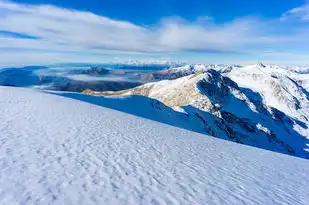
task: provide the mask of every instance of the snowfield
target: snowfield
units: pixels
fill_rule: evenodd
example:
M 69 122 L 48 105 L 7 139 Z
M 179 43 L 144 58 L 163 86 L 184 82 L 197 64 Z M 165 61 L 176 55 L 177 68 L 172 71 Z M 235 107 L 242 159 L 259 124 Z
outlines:
M 123 204 L 270 204 L 308 204 L 309 182 L 309 160 L 294 157 L 251 147 L 189 131 L 96 105 L 43 92 L 22 88 L 0 87 L 0 204 Z M 104 96 L 96 99 L 104 102 Z

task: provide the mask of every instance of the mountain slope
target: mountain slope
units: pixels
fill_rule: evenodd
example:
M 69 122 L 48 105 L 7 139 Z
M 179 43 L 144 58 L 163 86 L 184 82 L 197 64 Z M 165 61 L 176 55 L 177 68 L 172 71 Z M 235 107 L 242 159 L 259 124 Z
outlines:
M 38 69 L 44 69 L 44 67 L 40 68 L 42 67 L 36 68 L 38 67 L 31 68 L 33 67 L 25 67 L 23 68 L 18 68 L 20 69 L 12 68 L 0 69 L 0 85 L 18 86 L 23 87 L 38 85 L 40 81 L 39 76 L 35 75 L 33 72 L 33 70 Z
M 187 114 L 189 119 L 193 121 L 192 126 L 202 122 L 204 132 L 213 136 L 226 139 L 253 146 L 284 153 L 295 155 L 300 157 L 309 158 L 308 148 L 309 140 L 308 123 L 309 100 L 305 90 L 294 81 L 286 76 L 273 73 L 268 75 L 258 68 L 254 67 L 238 67 L 231 69 L 222 69 L 218 70 L 208 69 L 194 70 L 195 74 L 190 75 L 173 80 L 167 80 L 143 85 L 132 89 L 116 92 L 99 92 L 85 91 L 84 93 L 95 95 L 115 96 L 120 95 L 142 95 L 156 99 L 173 108 L 174 110 L 183 112 Z M 183 67 L 178 69 L 178 73 L 182 71 Z M 185 73 L 188 73 L 185 67 Z
M 7 204 L 195 204 L 307 204 L 307 198 L 309 179 L 309 162 L 306 160 L 250 147 L 180 129 L 99 106 L 50 94 L 19 88 L 0 87 L 0 131 L 0 204 Z M 81 99 L 91 97 L 100 105 L 108 98 L 79 95 Z

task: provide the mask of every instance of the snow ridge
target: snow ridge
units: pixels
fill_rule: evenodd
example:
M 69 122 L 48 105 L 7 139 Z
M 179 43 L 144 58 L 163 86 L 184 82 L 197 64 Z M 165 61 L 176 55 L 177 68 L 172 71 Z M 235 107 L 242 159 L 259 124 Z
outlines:
M 0 87 L 0 185 L 0 204 L 147 204 L 281 204 L 307 204 L 309 178 L 308 174 L 309 164 L 307 160 L 258 149 L 181 129 L 114 110 L 111 106 L 117 104 L 124 109 L 131 107 L 138 101 L 150 106 L 149 98 L 141 96 L 136 101 L 134 97 L 111 98 L 90 96 L 73 93 L 45 93 L 28 89 L 8 87 Z M 159 110 L 163 104 L 147 111 L 157 115 L 168 112 Z M 78 96 L 80 100 L 68 99 L 68 94 Z
M 199 132 L 249 145 L 305 158 L 309 158 L 309 135 L 308 128 L 309 124 L 308 120 L 309 102 L 308 92 L 300 84 L 285 73 L 266 65 L 260 64 L 247 66 L 207 66 L 199 65 L 182 67 L 161 71 L 161 75 L 168 79 L 175 79 L 150 83 L 131 89 L 118 92 L 96 92 L 86 91 L 85 93 L 96 95 L 114 96 L 121 95 L 142 95 L 156 99 L 171 107 L 177 112 L 179 111 L 185 114 L 192 122 L 191 126 L 200 125 Z

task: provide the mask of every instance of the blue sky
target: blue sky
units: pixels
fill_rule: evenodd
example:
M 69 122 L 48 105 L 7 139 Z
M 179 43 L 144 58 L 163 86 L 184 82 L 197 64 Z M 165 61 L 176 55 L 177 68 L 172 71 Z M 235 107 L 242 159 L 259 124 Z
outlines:
M 247 63 L 260 61 L 272 63 L 295 64 L 309 63 L 309 2 L 302 0 L 246 0 L 193 0 L 189 1 L 173 0 L 158 0 L 154 1 L 136 0 L 98 0 L 50 0 L 46 1 L 38 0 L 28 0 L 6 1 L 0 0 L 0 65 L 29 64 L 44 64 L 64 62 L 83 62 L 100 63 L 114 61 L 124 61 L 130 59 L 156 61 L 165 60 L 184 61 L 192 63 Z
M 211 16 L 219 22 L 229 21 L 240 16 L 246 16 L 251 15 L 264 16 L 269 18 L 279 16 L 286 11 L 292 8 L 300 6 L 305 2 L 302 0 L 293 0 L 289 1 L 275 0 L 224 0 L 190 0 L 154 0 L 150 1 L 142 0 L 104 0 L 100 1 L 96 0 L 51 0 L 47 1 L 39 0 L 18 0 L 14 2 L 33 4 L 51 4 L 57 6 L 66 8 L 92 12 L 96 14 L 106 16 L 114 19 L 130 21 L 136 24 L 145 25 L 154 24 L 161 20 L 163 17 L 172 16 L 178 16 L 190 20 L 194 20 L 201 16 Z

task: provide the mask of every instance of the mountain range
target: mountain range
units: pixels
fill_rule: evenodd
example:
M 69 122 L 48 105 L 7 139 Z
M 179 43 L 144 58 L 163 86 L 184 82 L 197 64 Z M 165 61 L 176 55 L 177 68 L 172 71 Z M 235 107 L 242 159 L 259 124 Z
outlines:
M 213 136 L 230 140 L 248 145 L 289 154 L 301 157 L 308 158 L 308 143 L 309 135 L 308 128 L 309 124 L 308 120 L 309 98 L 307 84 L 305 80 L 308 75 L 307 70 L 300 71 L 272 65 L 255 64 L 246 66 L 208 66 L 202 65 L 186 66 L 159 71 L 148 75 L 155 76 L 161 75 L 163 79 L 173 79 L 149 83 L 131 89 L 114 92 L 94 92 L 90 90 L 86 90 L 82 93 L 93 95 L 102 96 L 123 96 L 140 95 L 145 96 L 163 103 L 163 107 L 170 112 L 176 113 L 175 116 L 179 116 L 179 121 L 184 121 L 185 118 L 191 118 L 185 122 L 191 124 L 185 126 L 180 123 L 179 127 L 196 127 L 197 132 L 204 133 Z M 157 109 L 162 110 L 162 105 Z
M 304 158 L 309 158 L 309 91 L 309 69 L 305 66 L 301 67 L 257 64 L 247 65 L 209 65 L 197 64 L 193 65 L 159 64 L 141 64 L 135 63 L 109 65 L 88 67 L 84 65 L 71 67 L 50 67 L 36 66 L 32 67 L 0 69 L 0 85 L 5 85 L 21 87 L 29 87 L 53 91 L 68 91 L 76 93 L 63 93 L 63 95 L 74 98 L 81 98 L 79 93 L 96 96 L 104 96 L 108 98 L 105 102 L 110 106 L 118 110 L 200 133 L 248 145 Z M 126 103 L 132 104 L 134 102 L 135 106 L 126 106 Z M 90 95 L 88 100 L 93 101 Z
M 308 204 L 309 164 L 309 121 L 308 69 L 304 67 L 292 67 L 260 64 L 247 65 L 187 65 L 141 70 L 132 66 L 119 69 L 112 66 L 92 66 L 54 67 L 42 66 L 0 69 L 0 86 L 0 108 L 0 204 L 183 204 L 281 204 Z

